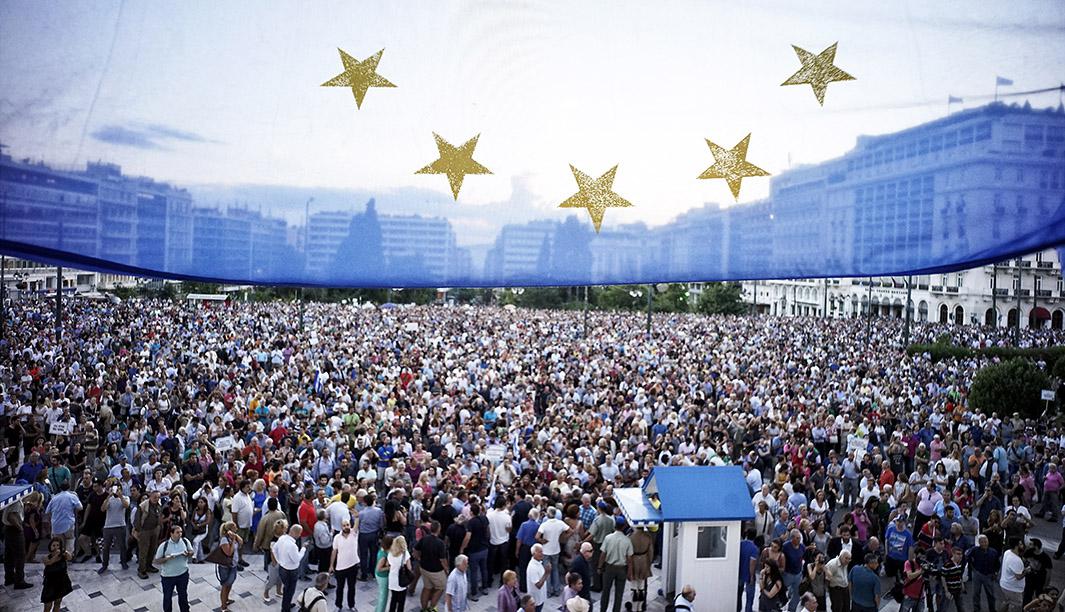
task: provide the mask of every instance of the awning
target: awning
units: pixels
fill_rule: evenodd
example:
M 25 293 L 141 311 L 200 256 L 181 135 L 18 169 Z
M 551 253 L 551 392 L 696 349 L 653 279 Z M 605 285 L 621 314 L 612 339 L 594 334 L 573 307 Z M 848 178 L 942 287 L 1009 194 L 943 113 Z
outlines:
M 32 485 L 0 485 L 0 510 L 8 506 L 15 503 L 30 494 L 33 490 Z
M 654 506 L 644 494 L 642 488 L 635 487 L 631 488 L 614 489 L 614 496 L 621 508 L 623 515 L 631 527 L 649 528 L 662 522 L 662 515 L 659 509 Z
M 1051 314 L 1046 308 L 1040 307 L 1035 307 L 1031 312 L 1030 316 L 1037 320 L 1051 320 Z

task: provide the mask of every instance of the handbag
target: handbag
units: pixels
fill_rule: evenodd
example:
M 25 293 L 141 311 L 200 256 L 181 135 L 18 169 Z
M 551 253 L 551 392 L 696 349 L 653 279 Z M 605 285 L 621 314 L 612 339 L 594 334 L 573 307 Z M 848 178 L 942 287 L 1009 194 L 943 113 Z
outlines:
M 232 565 L 232 555 L 226 555 L 220 546 L 216 546 L 205 558 L 206 562 L 222 565 Z
M 414 578 L 413 572 L 404 564 L 400 568 L 398 576 L 398 583 L 401 588 L 406 588 L 413 582 Z

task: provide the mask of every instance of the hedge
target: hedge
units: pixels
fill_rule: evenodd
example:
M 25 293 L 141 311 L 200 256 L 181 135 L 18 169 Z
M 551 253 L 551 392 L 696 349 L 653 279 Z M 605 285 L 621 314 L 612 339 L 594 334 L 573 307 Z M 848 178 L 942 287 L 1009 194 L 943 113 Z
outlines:
M 1016 358 L 1022 358 L 1034 361 L 1044 361 L 1047 365 L 1047 371 L 1054 371 L 1054 366 L 1061 358 L 1065 357 L 1065 346 L 1058 346 L 1035 348 L 998 347 L 978 348 L 972 348 L 948 344 L 937 343 L 935 344 L 914 344 L 907 347 L 906 352 L 911 355 L 928 353 L 933 361 L 952 358 L 960 359 L 977 357 L 998 358 L 1004 361 Z

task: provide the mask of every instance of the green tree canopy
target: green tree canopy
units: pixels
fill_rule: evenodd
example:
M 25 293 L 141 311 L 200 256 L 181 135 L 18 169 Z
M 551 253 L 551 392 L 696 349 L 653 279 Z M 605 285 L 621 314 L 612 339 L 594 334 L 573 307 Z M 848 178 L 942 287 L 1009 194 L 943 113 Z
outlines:
M 748 309 L 742 299 L 742 290 L 739 283 L 728 283 L 714 282 L 705 284 L 697 305 L 697 311 L 704 314 L 716 314 L 737 315 L 744 314 Z
M 1040 398 L 1041 390 L 1049 388 L 1051 379 L 1040 368 L 1030 361 L 1022 359 L 1013 359 L 1008 361 L 987 366 L 976 372 L 970 389 L 969 402 L 971 408 L 987 414 L 996 412 L 1000 415 L 1018 412 L 1030 418 L 1037 418 L 1044 412 L 1045 404 Z

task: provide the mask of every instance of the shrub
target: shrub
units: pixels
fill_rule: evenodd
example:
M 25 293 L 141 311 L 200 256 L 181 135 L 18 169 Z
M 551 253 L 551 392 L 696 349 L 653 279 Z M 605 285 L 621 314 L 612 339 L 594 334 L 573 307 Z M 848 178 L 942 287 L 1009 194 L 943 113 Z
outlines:
M 1040 392 L 1050 386 L 1049 377 L 1031 361 L 1019 357 L 1002 363 L 986 366 L 977 372 L 970 387 L 969 404 L 972 409 L 989 414 L 994 411 L 1001 415 L 1019 412 L 1024 416 L 1031 418 L 1038 418 L 1046 406 L 1040 398 Z

